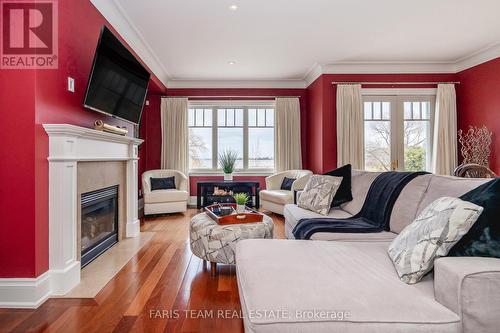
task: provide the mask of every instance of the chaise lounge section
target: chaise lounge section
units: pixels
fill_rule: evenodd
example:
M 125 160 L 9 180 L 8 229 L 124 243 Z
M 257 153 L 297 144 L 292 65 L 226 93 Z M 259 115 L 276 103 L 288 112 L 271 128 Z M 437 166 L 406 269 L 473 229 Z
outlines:
M 317 233 L 311 238 L 316 241 L 292 240 L 247 240 L 239 242 L 236 249 L 237 276 L 246 332 L 442 332 L 496 332 L 500 324 L 500 260 L 495 258 L 463 257 L 444 257 L 436 260 L 435 269 L 417 284 L 409 285 L 400 280 L 387 253 L 391 240 L 431 202 L 442 196 L 460 196 L 488 180 L 470 179 L 429 175 L 419 176 L 407 185 L 396 202 L 390 220 L 390 231 L 374 234 Z M 347 217 L 357 213 L 361 208 L 368 189 L 378 173 L 355 171 L 352 177 L 352 189 L 354 200 L 330 211 L 332 217 Z M 293 205 L 286 205 L 284 212 L 287 238 L 293 238 L 292 230 L 300 219 L 321 216 Z

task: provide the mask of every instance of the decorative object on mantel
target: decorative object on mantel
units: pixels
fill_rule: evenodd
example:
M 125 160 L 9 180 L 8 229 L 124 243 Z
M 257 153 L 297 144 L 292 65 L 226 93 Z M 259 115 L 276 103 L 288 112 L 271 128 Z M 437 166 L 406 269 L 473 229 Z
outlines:
M 488 130 L 484 124 L 482 127 L 470 126 L 467 132 L 460 130 L 458 132 L 458 140 L 461 146 L 461 152 L 463 159 L 462 164 L 468 164 L 473 163 L 488 167 L 489 165 L 490 147 L 492 140 L 492 132 Z
M 96 120 L 94 124 L 94 129 L 106 132 L 125 136 L 128 132 L 127 128 L 123 127 L 124 128 L 111 125 L 105 123 L 101 120 Z
M 235 165 L 238 155 L 236 151 L 228 149 L 229 150 L 225 150 L 219 154 L 219 162 L 220 166 L 224 173 L 224 180 L 229 180 L 229 181 L 233 180 L 233 174 L 235 167 Z
M 237 213 L 241 213 L 245 212 L 245 206 L 246 204 L 249 200 L 250 199 L 248 194 L 244 193 L 237 193 L 232 197 L 234 198 L 237 205 L 236 207 L 236 211 Z

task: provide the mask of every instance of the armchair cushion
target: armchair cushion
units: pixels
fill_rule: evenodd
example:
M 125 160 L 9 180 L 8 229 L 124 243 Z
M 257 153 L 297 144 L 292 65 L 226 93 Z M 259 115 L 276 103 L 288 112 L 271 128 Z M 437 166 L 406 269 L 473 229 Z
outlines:
M 160 189 L 162 190 L 157 190 L 144 194 L 144 202 L 147 204 L 157 203 L 174 202 L 188 201 L 188 191 L 182 191 L 174 189 Z
M 283 205 L 293 203 L 293 192 L 285 190 L 264 190 L 260 191 L 260 196 L 261 200 L 272 202 L 274 203 Z
M 342 177 L 342 181 L 331 203 L 331 207 L 337 207 L 345 203 L 353 200 L 351 189 L 351 172 L 352 168 L 350 163 L 341 167 L 324 174 L 331 176 Z
M 291 191 L 293 183 L 297 179 L 293 178 L 284 177 L 282 182 L 281 185 L 280 189 L 282 190 L 286 190 Z
M 156 178 L 150 177 L 151 191 L 160 190 L 176 189 L 175 188 L 175 178 L 173 175 L 172 177 L 160 178 Z

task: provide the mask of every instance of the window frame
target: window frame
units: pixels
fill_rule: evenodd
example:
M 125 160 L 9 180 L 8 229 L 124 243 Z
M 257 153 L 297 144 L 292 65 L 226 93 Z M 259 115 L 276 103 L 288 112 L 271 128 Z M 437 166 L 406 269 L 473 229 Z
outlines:
M 394 171 L 404 171 L 404 124 L 405 120 L 404 113 L 404 102 L 430 102 L 429 117 L 429 150 L 428 155 L 432 156 L 434 124 L 435 109 L 436 93 L 436 89 L 423 89 L 401 88 L 393 89 L 362 89 L 362 103 L 364 109 L 364 102 L 391 102 L 390 110 L 391 110 L 389 119 L 391 132 L 390 139 L 390 169 Z M 365 120 L 363 111 L 363 168 L 365 168 L 365 149 L 364 130 L 365 122 L 371 120 Z M 430 166 L 426 165 L 427 170 Z
M 249 168 L 249 128 L 273 128 L 273 141 L 275 146 L 275 101 L 217 101 L 189 101 L 188 105 L 188 109 L 212 109 L 212 168 L 203 168 L 189 169 L 189 175 L 209 175 L 220 174 L 222 171 L 218 164 L 218 153 L 219 146 L 218 141 L 219 128 L 243 128 L 243 168 L 236 169 L 234 174 L 239 175 L 270 175 L 274 173 L 276 156 L 274 155 L 273 168 Z M 248 109 L 262 109 L 274 109 L 274 119 L 273 126 L 249 126 L 249 122 Z M 219 126 L 218 119 L 218 109 L 243 109 L 243 126 L 229 126 L 225 127 Z M 188 130 L 193 127 L 195 128 L 198 126 L 188 126 Z

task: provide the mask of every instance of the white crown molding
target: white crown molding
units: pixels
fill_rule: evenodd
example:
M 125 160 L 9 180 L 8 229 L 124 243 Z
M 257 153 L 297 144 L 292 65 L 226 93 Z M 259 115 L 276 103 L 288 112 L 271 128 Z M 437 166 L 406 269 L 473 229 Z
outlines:
M 116 0 L 90 0 L 91 2 L 120 35 L 138 55 L 142 60 L 163 84 L 166 86 L 169 79 L 169 75 L 163 64 L 154 52 L 141 33 L 133 23 L 120 3 Z
M 174 88 L 277 88 L 300 89 L 305 89 L 305 81 L 300 79 L 294 80 L 289 80 L 219 80 L 171 80 L 167 82 L 167 86 L 169 89 Z
M 500 43 L 495 43 L 497 44 L 492 44 L 476 52 L 475 52 L 468 56 L 458 59 L 455 64 L 455 70 L 457 73 L 470 68 L 494 59 L 500 57 Z

